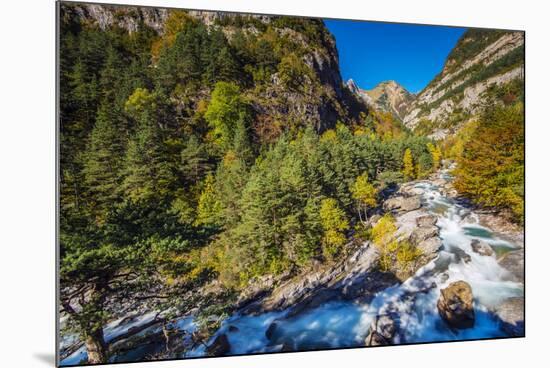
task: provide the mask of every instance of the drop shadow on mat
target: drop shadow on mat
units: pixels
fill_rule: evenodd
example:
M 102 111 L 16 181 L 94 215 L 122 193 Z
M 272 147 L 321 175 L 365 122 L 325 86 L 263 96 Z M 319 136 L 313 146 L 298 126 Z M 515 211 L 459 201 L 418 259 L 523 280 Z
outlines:
M 46 364 L 51 367 L 55 367 L 56 365 L 56 359 L 55 354 L 47 353 L 34 353 L 32 357 L 39 361 Z

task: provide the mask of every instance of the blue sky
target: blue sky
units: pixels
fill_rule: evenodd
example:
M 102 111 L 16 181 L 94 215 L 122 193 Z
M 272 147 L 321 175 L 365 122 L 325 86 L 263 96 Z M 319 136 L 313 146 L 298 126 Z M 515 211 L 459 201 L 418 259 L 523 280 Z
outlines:
M 371 89 L 381 82 L 388 80 L 395 80 L 411 92 L 417 93 L 429 83 L 432 78 L 440 72 L 449 53 L 466 29 L 449 27 L 383 23 L 342 20 L 324 20 L 331 33 L 335 36 L 340 60 L 340 68 L 344 81 L 353 78 L 361 89 Z

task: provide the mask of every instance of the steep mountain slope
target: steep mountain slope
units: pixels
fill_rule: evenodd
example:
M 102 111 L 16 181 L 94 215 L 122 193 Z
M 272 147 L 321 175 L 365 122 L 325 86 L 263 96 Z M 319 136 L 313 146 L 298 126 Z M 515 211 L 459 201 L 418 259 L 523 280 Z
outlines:
M 361 111 L 366 111 L 364 105 L 345 89 L 340 75 L 338 55 L 334 39 L 320 20 L 258 15 L 244 15 L 229 13 L 109 6 L 90 4 L 77 4 L 63 6 L 62 21 L 75 27 L 97 27 L 103 30 L 119 29 L 134 35 L 138 30 L 151 29 L 159 40 L 153 44 L 153 59 L 159 55 L 158 49 L 175 41 L 169 39 L 173 28 L 181 27 L 173 18 L 183 19 L 188 17 L 200 22 L 210 30 L 218 30 L 222 32 L 232 47 L 231 53 L 235 55 L 247 75 L 246 88 L 256 114 L 256 124 L 254 128 L 262 140 L 273 140 L 284 131 L 308 124 L 320 131 L 333 127 L 337 121 L 350 122 L 357 118 Z M 204 96 L 197 96 L 191 102 L 196 102 Z
M 349 90 L 367 103 L 367 105 L 377 110 L 385 112 L 390 112 L 401 121 L 407 112 L 415 98 L 416 97 L 395 81 L 386 81 L 379 84 L 374 88 L 370 90 L 361 90 L 351 78 L 346 84 Z
M 425 134 L 430 134 L 436 138 L 442 138 L 454 132 L 465 122 L 471 119 L 491 98 L 488 92 L 492 86 L 499 86 L 518 79 L 523 79 L 524 71 L 524 36 L 522 32 L 501 31 L 470 29 L 463 35 L 449 55 L 442 71 L 424 90 L 420 92 L 403 120 L 406 126 Z

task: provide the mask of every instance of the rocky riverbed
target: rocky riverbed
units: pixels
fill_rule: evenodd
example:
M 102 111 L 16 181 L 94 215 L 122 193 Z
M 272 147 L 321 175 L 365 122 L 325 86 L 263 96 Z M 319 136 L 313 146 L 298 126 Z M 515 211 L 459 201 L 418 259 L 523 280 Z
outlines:
M 221 327 L 203 344 L 197 344 L 194 338 L 195 326 L 192 315 L 184 316 L 172 323 L 170 339 L 166 339 L 166 331 L 148 315 L 114 321 L 105 328 L 107 340 L 118 339 L 113 361 L 123 361 L 156 356 L 169 350 L 172 357 L 238 354 L 362 346 L 514 336 L 522 336 L 524 332 L 523 289 L 523 230 L 492 214 L 476 213 L 457 197 L 447 171 L 443 170 L 429 179 L 403 184 L 385 200 L 379 213 L 390 212 L 395 216 L 398 238 L 407 239 L 421 250 L 420 258 L 407 270 L 396 268 L 383 273 L 378 268 L 379 250 L 369 242 L 349 243 L 347 256 L 339 263 L 328 265 L 318 264 L 300 275 L 258 278 L 239 297 L 235 305 L 235 312 L 221 323 Z M 73 341 L 73 351 L 63 360 L 62 364 L 75 364 L 86 357 L 85 349 Z M 370 217 L 371 224 L 379 221 L 380 215 Z M 128 333 L 133 327 L 136 334 Z

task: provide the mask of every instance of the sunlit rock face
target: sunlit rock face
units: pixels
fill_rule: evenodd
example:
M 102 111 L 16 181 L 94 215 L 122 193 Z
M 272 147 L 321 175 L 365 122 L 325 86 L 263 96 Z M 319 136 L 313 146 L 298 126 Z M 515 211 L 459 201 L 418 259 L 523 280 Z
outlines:
M 402 120 L 415 99 L 415 95 L 411 93 L 399 84 L 393 80 L 382 82 L 372 89 L 370 90 L 363 90 L 359 88 L 353 79 L 346 81 L 346 85 L 350 91 L 359 97 L 370 107 L 376 110 L 384 112 L 388 112 L 395 116 L 397 119 Z
M 416 97 L 409 107 L 403 118 L 404 125 L 413 130 L 422 122 L 429 124 L 428 132 L 436 139 L 441 139 L 455 132 L 466 122 L 474 118 L 491 98 L 488 92 L 493 86 L 499 86 L 517 79 L 524 80 L 524 33 L 510 31 L 472 30 L 466 32 L 449 55 L 443 69 Z

